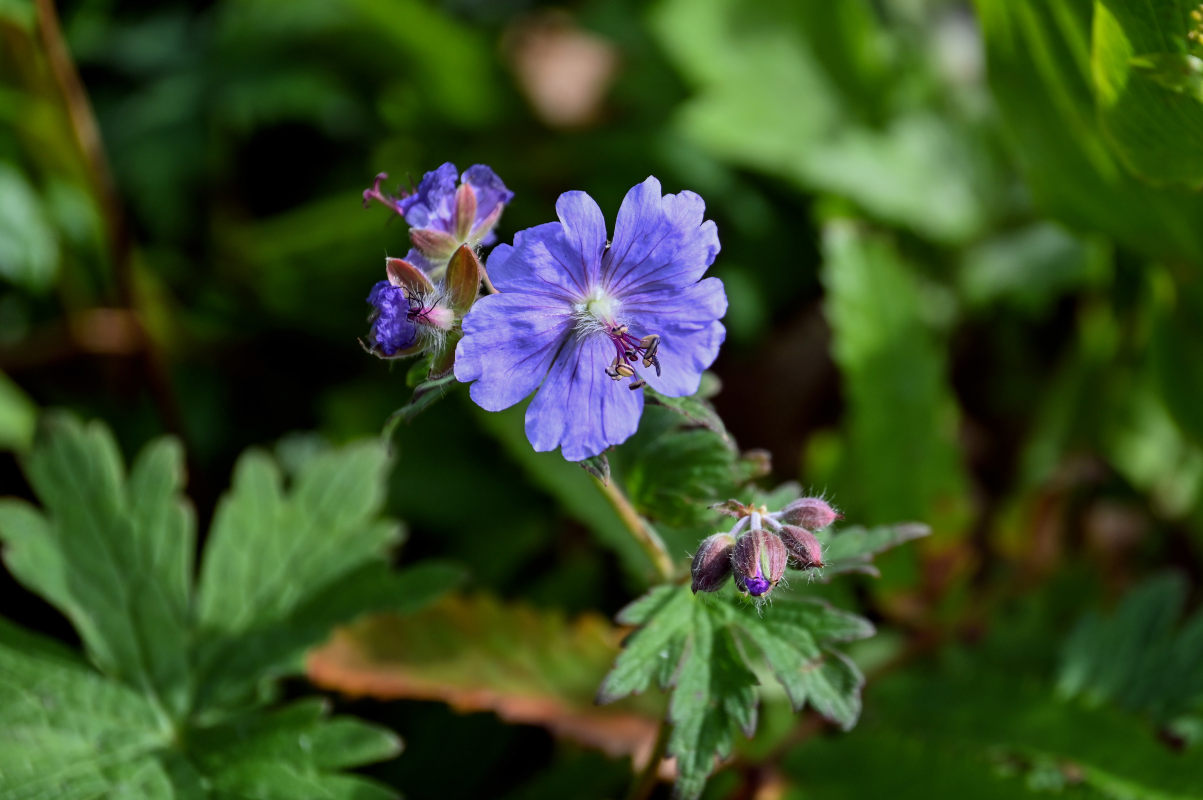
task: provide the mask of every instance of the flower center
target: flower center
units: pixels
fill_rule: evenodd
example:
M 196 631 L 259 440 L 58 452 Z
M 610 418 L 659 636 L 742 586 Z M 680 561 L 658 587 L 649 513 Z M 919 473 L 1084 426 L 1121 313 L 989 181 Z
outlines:
M 621 302 L 597 288 L 586 298 L 575 304 L 573 309 L 577 333 L 581 336 L 600 332 L 607 336 L 615 348 L 616 356 L 604 372 L 614 380 L 631 379 L 629 388 L 635 390 L 647 384 L 638 374 L 634 364 L 641 363 L 644 368 L 654 368 L 658 377 L 662 373 L 658 355 L 660 336 L 654 333 L 638 337 L 631 334 L 627 325 L 616 321 Z

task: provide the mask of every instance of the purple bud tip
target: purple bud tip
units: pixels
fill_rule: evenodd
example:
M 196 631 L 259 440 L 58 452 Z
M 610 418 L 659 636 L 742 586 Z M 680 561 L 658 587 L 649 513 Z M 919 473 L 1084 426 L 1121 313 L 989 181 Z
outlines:
M 770 581 L 766 578 L 762 576 L 755 576 L 743 579 L 744 587 L 750 595 L 758 597 L 763 595 L 768 592 L 771 587 Z

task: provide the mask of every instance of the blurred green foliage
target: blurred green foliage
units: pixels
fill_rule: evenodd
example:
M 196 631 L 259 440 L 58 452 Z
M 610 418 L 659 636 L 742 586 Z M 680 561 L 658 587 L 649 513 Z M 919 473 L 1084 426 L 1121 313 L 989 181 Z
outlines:
M 1132 674 L 1177 675 L 1196 635 L 1203 559 L 1203 216 L 1198 45 L 1189 3 L 1094 0 L 765 0 L 579 0 L 552 8 L 534 0 L 222 0 L 206 3 L 71 0 L 57 6 L 68 60 L 54 53 L 48 2 L 0 0 L 0 445 L 26 452 L 39 408 L 62 406 L 107 421 L 127 456 L 164 431 L 180 436 L 188 454 L 188 493 L 207 522 L 238 453 L 256 443 L 302 459 L 317 438 L 340 442 L 375 433 L 410 396 L 405 373 L 362 354 L 367 289 L 382 276 L 382 256 L 406 250 L 405 227 L 359 205 L 359 193 L 381 169 L 402 185 L 444 161 L 491 164 L 516 193 L 499 236 L 549 220 L 559 191 L 587 189 L 611 215 L 626 189 L 649 174 L 704 196 L 724 247 L 715 268 L 732 301 L 713 403 L 739 447 L 703 434 L 705 412 L 651 408 L 629 452 L 613 456 L 614 472 L 681 562 L 717 523 L 697 497 L 723 493 L 732 468 L 760 464 L 738 448 L 767 448 L 774 461 L 765 485 L 788 479 L 827 493 L 853 523 L 927 520 L 934 536 L 878 559 L 883 578 L 795 586 L 793 591 L 864 609 L 886 634 L 849 649 L 868 678 L 861 727 L 836 737 L 812 717 L 796 717 L 770 676 L 761 674 L 761 728 L 754 742 L 738 741 L 710 796 L 775 790 L 807 798 L 901 795 L 1015 797 L 1052 791 L 1102 797 L 1195 797 L 1203 714 L 1197 682 L 1162 697 Z M 522 433 L 522 409 L 486 415 L 454 389 L 393 435 L 395 462 L 382 503 L 412 529 L 406 560 L 445 556 L 467 565 L 474 591 L 566 612 L 615 612 L 652 583 L 654 572 L 588 474 L 552 454 L 533 454 Z M 603 797 L 622 790 L 630 767 L 488 716 L 459 717 L 427 703 L 346 704 L 405 736 L 412 754 L 372 769 L 375 777 L 413 796 Z M 62 617 L 4 576 L 4 616 L 71 642 Z M 476 756 L 472 771 L 445 763 L 443 742 L 462 741 Z M 31 494 L 12 456 L 4 456 L 4 494 Z M 88 148 L 88 118 L 98 121 L 105 160 Z M 1149 575 L 1169 569 L 1174 576 L 1121 597 Z M 1127 654 L 1112 676 L 1099 666 L 1117 648 Z M 687 461 L 654 434 L 678 437 Z M 76 68 L 90 106 L 70 90 Z

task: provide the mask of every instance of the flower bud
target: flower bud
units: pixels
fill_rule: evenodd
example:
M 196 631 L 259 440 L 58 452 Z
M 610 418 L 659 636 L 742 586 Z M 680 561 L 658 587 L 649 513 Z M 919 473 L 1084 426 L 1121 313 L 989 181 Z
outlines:
M 769 531 L 757 529 L 746 534 L 736 542 L 732 559 L 732 563 L 737 589 L 756 597 L 766 595 L 783 577 L 787 565 L 788 557 L 786 549 L 781 539 Z
M 418 228 L 411 228 L 410 233 L 411 242 L 417 250 L 433 264 L 445 265 L 460 244 L 451 234 L 439 230 Z
M 703 540 L 694 556 L 691 569 L 692 577 L 691 589 L 696 594 L 699 590 L 707 592 L 717 591 L 732 571 L 731 560 L 735 544 L 735 538 L 728 533 L 716 533 Z
M 821 546 L 815 535 L 810 531 L 804 528 L 791 525 L 784 525 L 779 532 L 780 537 L 788 553 L 798 564 L 800 568 L 807 569 L 824 566 L 821 556 Z
M 811 531 L 821 530 L 827 527 L 839 517 L 838 513 L 826 502 L 822 498 L 811 497 L 796 500 L 790 503 L 782 510 L 780 519 L 784 523 L 801 527 Z

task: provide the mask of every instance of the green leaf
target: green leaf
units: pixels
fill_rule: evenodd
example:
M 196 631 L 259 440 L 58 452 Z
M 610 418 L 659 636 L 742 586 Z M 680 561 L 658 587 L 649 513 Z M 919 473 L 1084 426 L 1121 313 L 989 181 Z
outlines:
M 653 20 L 654 32 L 696 93 L 678 112 L 676 122 L 681 133 L 710 152 L 739 165 L 791 179 L 805 189 L 834 193 L 850 198 L 869 213 L 941 241 L 963 241 L 979 230 L 990 216 L 984 190 L 987 167 L 974 137 L 942 115 L 915 108 L 884 121 L 891 100 L 882 87 L 896 84 L 899 65 L 886 57 L 892 45 L 871 4 L 860 0 L 835 4 L 776 0 L 750 5 L 733 0 L 671 0 L 659 4 Z
M 719 436 L 706 429 L 678 429 L 638 438 L 622 455 L 624 466 L 621 475 L 630 500 L 648 518 L 672 525 L 687 524 L 700 514 L 704 514 L 715 498 L 732 495 L 738 484 L 734 471 L 735 455 Z
M 332 628 L 371 610 L 415 611 L 463 577 L 457 568 L 430 562 L 398 573 L 387 569 L 388 548 L 398 540 L 397 524 L 379 519 L 387 461 L 378 441 L 312 454 L 302 460 L 288 488 L 278 467 L 262 453 L 249 453 L 238 465 L 234 487 L 219 506 L 204 557 L 199 591 L 193 596 L 193 518 L 180 493 L 183 475 L 180 447 L 170 438 L 148 444 L 127 474 L 108 430 L 60 416 L 49 416 L 26 463 L 27 476 L 44 509 L 16 500 L 0 500 L 0 529 L 6 562 L 15 577 L 58 607 L 77 625 L 90 665 L 66 649 L 0 621 L 0 796 L 7 798 L 278 798 L 315 797 L 341 799 L 391 796 L 372 782 L 337 771 L 396 754 L 399 742 L 390 733 L 352 720 L 327 721 L 321 702 L 305 702 L 267 714 L 259 708 L 274 678 L 301 671 L 303 650 L 327 637 Z
M 46 512 L 40 512 L 13 500 L 0 505 L 0 537 L 9 544 L 5 559 L 18 579 L 50 600 L 73 621 L 91 657 L 104 672 L 149 695 L 174 717 L 183 712 L 189 690 L 190 668 L 187 660 L 191 562 L 194 545 L 194 520 L 179 494 L 184 475 L 179 445 L 166 439 L 148 448 L 136 462 L 127 482 L 116 445 L 108 431 L 96 424 L 85 426 L 62 416 L 46 418 L 39 442 L 25 464 L 28 477 Z
M 1203 657 L 1203 612 L 1198 612 L 1178 629 L 1177 624 L 1185 603 L 1188 586 L 1181 575 L 1169 574 L 1148 580 L 1128 593 L 1110 619 L 1089 615 L 1082 620 L 1065 642 L 1057 684 L 1058 691 L 1065 697 L 1081 696 L 1093 703 L 1114 702 L 1130 710 L 1149 712 L 1164 723 L 1190 710 L 1195 702 L 1203 698 L 1203 677 L 1197 668 Z
M 1130 58 L 1130 67 L 1164 88 L 1187 95 L 1198 101 L 1203 101 L 1203 60 L 1193 55 L 1176 53 L 1150 53 Z
M 396 794 L 362 778 L 332 774 L 333 771 L 395 757 L 401 750 L 400 740 L 388 731 L 348 718 L 325 719 L 327 711 L 325 701 L 313 699 L 302 701 L 270 714 L 257 714 L 240 717 L 192 733 L 192 745 L 198 754 L 196 765 L 198 771 L 207 776 L 215 795 L 285 800 L 296 797 L 335 798 L 391 798 Z
M 866 233 L 848 221 L 831 223 L 825 231 L 822 279 L 827 291 L 826 312 L 833 334 L 833 356 L 842 374 L 848 406 L 846 415 L 849 443 L 837 490 L 842 502 L 870 522 L 912 518 L 929 519 L 940 508 L 945 518 L 933 520 L 937 529 L 958 527 L 967 511 L 964 498 L 967 481 L 957 438 L 958 410 L 947 381 L 945 347 L 921 315 L 925 298 L 914 274 L 884 239 Z
M 1195 751 L 1175 752 L 1144 720 L 1111 708 L 1057 700 L 1049 673 L 1051 649 L 1059 635 L 1058 612 L 1064 608 L 1068 597 L 1045 592 L 1024 601 L 1028 617 L 1008 613 L 995 618 L 987 638 L 971 646 L 953 645 L 884 674 L 872 684 L 872 710 L 847 737 L 814 737 L 786 758 L 785 769 L 814 797 L 877 797 L 884 793 L 903 798 L 962 797 L 966 796 L 996 798 L 1045 797 L 1059 788 L 1068 796 L 1178 800 L 1203 797 L 1203 778 Z M 1164 583 L 1145 598 L 1151 606 L 1155 595 L 1172 604 L 1174 591 Z M 1128 658 L 1113 649 L 1111 657 Z
M 872 636 L 875 631 L 872 625 L 862 618 L 830 607 L 820 601 L 776 602 L 770 614 L 766 614 L 759 623 L 744 626 L 740 630 L 762 653 L 776 677 L 785 689 L 795 710 L 800 711 L 808 703 L 821 714 L 848 730 L 856 723 L 861 709 L 860 692 L 864 680 L 855 665 L 839 652 L 819 646 L 821 641 L 843 642 Z
M 871 562 L 873 556 L 904 543 L 929 535 L 930 527 L 919 523 L 904 523 L 870 528 L 853 526 L 836 530 L 831 528 L 815 533 L 822 546 L 822 556 L 825 564 L 821 577 L 828 578 L 835 575 L 852 572 L 860 572 L 877 576 L 877 571 Z
M 1203 197 L 1183 189 L 1156 189 L 1129 174 L 1117 161 L 1100 125 L 1092 68 L 1090 36 L 1095 0 L 975 0 L 986 49 L 989 84 L 1013 153 L 1039 208 L 1076 227 L 1102 233 L 1149 256 L 1199 261 L 1203 256 L 1203 234 L 1196 223 L 1203 213 Z M 1125 4 L 1138 12 L 1157 3 Z M 1132 55 L 1152 52 L 1158 48 L 1150 48 Z M 1137 78 L 1155 85 L 1151 78 Z
M 1150 270 L 1155 295 L 1151 310 L 1151 329 L 1149 342 L 1150 364 L 1156 392 L 1177 425 L 1192 441 L 1196 447 L 1203 447 L 1203 405 L 1198 400 L 1203 394 L 1203 378 L 1194 367 L 1203 353 L 1203 285 L 1198 281 L 1177 281 L 1165 270 Z
M 723 422 L 713 407 L 701 394 L 685 397 L 666 397 L 648 387 L 644 389 L 646 399 L 652 403 L 663 406 L 685 418 L 692 424 L 705 428 L 715 433 L 729 446 L 734 447 L 734 443 Z
M 1187 0 L 1135 3 L 1125 0 L 1095 0 L 1092 42 L 1092 70 L 1102 128 L 1120 161 L 1135 174 L 1154 183 L 1175 183 L 1196 189 L 1203 185 L 1203 103 L 1196 93 L 1181 90 L 1192 81 L 1197 87 L 1201 81 L 1187 54 L 1188 14 L 1195 4 Z M 1178 62 L 1181 83 L 1167 87 L 1167 57 L 1183 59 Z M 1146 67 L 1150 64 L 1161 72 L 1150 72 Z
M 1047 313 L 1059 297 L 1086 286 L 1097 285 L 1105 275 L 1105 248 L 1099 241 L 1087 242 L 1073 236 L 1055 224 L 1042 222 L 996 236 L 968 249 L 962 259 L 958 283 L 961 294 L 972 309 L 986 315 L 994 313 L 1002 303 L 1033 315 Z
M 657 587 L 619 613 L 619 622 L 641 626 L 625 643 L 597 696 L 603 704 L 646 689 L 653 683 L 672 691 L 668 719 L 674 726 L 668 742 L 669 752 L 676 757 L 680 775 L 675 795 L 685 798 L 699 797 L 716 760 L 729 756 L 737 729 L 750 737 L 755 732 L 758 697 L 756 675 L 763 661 L 783 685 L 796 711 L 808 705 L 846 730 L 855 725 L 861 709 L 862 674 L 834 645 L 871 636 L 875 630 L 868 621 L 811 598 L 798 597 L 783 586 L 777 588 L 772 606 L 758 607 L 729 588 L 722 593 L 693 595 L 688 586 L 667 585 Z
M 198 600 L 199 656 L 205 672 L 206 688 L 198 697 L 203 704 L 229 702 L 240 692 L 252 691 L 255 677 L 296 670 L 301 650 L 318 642 L 335 623 L 361 612 L 388 607 L 395 579 L 378 566 L 401 537 L 397 525 L 377 520 L 383 502 L 386 459 L 381 442 L 369 442 L 318 456 L 304 465 L 286 494 L 279 469 L 263 454 L 251 452 L 236 465 L 233 488 L 219 503 L 201 571 Z
M 45 291 L 54 283 L 59 267 L 59 246 L 56 232 L 44 211 L 41 199 L 22 174 L 7 163 L 0 163 L 0 277 L 32 291 Z
M 6 375 L 0 372 L 0 449 L 25 450 L 32 444 L 36 425 L 37 409 L 30 398 Z
M 668 752 L 677 758 L 678 777 L 673 796 L 680 798 L 695 798 L 700 796 L 717 759 L 730 756 L 736 728 L 749 737 L 755 732 L 757 699 L 755 675 L 745 666 L 728 630 L 714 628 L 712 616 L 698 603 L 689 648 L 682 662 L 669 708 L 669 720 L 674 724 L 668 743 Z

